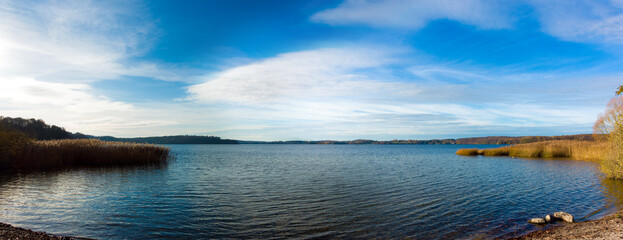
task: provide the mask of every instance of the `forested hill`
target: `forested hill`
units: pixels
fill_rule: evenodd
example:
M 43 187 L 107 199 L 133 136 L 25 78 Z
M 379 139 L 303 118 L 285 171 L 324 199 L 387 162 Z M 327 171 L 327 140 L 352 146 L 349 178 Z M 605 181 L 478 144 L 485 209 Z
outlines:
M 183 135 L 179 135 L 175 136 L 168 136 L 150 137 L 128 138 L 117 138 L 109 136 L 101 137 L 93 137 L 101 140 L 110 141 L 133 142 L 140 143 L 163 144 L 236 144 L 239 142 L 235 140 L 225 139 L 221 139 L 220 137 L 212 136 L 205 136 Z
M 81 138 L 79 133 L 75 134 L 66 131 L 64 128 L 53 125 L 48 125 L 41 119 L 37 120 L 33 119 L 13 118 L 5 117 L 0 116 L 0 126 L 6 131 L 15 131 L 20 132 L 24 134 L 30 138 L 38 140 L 49 140 L 64 139 Z
M 221 139 L 220 137 L 212 136 L 191 136 L 187 135 L 152 137 L 130 138 L 119 138 L 107 136 L 100 137 L 78 133 L 72 133 L 65 130 L 64 128 L 53 125 L 49 125 L 40 119 L 35 119 L 13 118 L 0 116 L 0 131 L 4 131 L 19 132 L 20 134 L 24 134 L 29 138 L 37 140 L 81 139 L 98 139 L 108 141 L 133 142 L 159 144 L 237 144 L 236 140 Z

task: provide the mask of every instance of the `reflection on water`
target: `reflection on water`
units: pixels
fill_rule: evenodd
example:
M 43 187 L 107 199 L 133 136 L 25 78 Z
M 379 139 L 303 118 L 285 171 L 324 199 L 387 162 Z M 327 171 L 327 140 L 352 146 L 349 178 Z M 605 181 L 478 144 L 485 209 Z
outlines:
M 611 197 L 609 203 L 614 206 L 614 208 L 610 208 L 611 210 L 622 209 L 623 207 L 623 180 L 618 180 L 608 179 L 604 178 L 602 181 L 603 188 L 605 191 L 606 195 Z
M 435 239 L 444 238 L 486 238 L 524 233 L 539 228 L 526 223 L 526 219 L 557 211 L 566 211 L 582 219 L 596 218 L 621 205 L 623 182 L 602 179 L 595 163 L 573 161 L 513 159 L 509 158 L 456 156 L 454 152 L 463 146 L 392 146 L 254 145 L 223 146 L 205 145 L 178 145 L 171 148 L 178 158 L 166 167 L 149 167 L 106 169 L 80 169 L 0 177 L 0 221 L 57 234 L 107 239 L 178 238 L 307 238 L 324 237 L 333 238 L 362 237 Z

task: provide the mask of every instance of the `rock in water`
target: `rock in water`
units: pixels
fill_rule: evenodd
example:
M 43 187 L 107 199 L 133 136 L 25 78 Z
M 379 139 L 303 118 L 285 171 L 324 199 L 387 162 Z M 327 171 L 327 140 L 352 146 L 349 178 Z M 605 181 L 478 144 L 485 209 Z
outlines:
M 545 216 L 545 221 L 550 222 L 552 221 L 552 216 L 548 214 L 548 215 Z
M 567 222 L 573 222 L 574 220 L 573 216 L 570 214 L 563 212 L 557 212 L 553 214 L 553 217 L 561 219 Z
M 541 218 L 533 218 L 527 221 L 530 223 L 537 224 L 544 224 L 546 223 L 545 219 Z

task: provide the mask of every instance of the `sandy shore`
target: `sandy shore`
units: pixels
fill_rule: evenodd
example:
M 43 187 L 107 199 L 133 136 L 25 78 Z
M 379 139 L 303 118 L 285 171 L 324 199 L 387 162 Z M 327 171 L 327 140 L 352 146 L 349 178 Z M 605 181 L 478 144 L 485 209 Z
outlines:
M 20 240 L 24 239 L 45 240 L 72 240 L 77 238 L 70 237 L 56 236 L 48 234 L 44 232 L 37 232 L 30 230 L 22 228 L 12 226 L 8 224 L 0 223 L 0 239 L 9 239 L 14 240 L 20 239 Z
M 589 239 L 597 239 L 601 240 L 608 239 L 623 239 L 623 210 L 616 214 L 596 220 L 574 223 L 568 223 L 562 226 L 553 228 L 552 229 L 533 232 L 523 236 L 510 239 L 541 239 L 546 240 Z

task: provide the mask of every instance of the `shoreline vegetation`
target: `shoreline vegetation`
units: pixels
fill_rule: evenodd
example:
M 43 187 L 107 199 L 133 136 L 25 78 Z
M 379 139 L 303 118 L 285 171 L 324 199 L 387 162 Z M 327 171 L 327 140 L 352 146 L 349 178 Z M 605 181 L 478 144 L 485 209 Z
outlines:
M 43 120 L 0 118 L 0 171 L 7 172 L 13 172 L 52 169 L 70 167 L 93 167 L 150 164 L 158 164 L 166 162 L 169 157 L 170 148 L 151 144 L 103 141 L 96 139 L 71 139 L 72 134 L 59 127 L 46 125 Z
M 21 141 L 17 147 L 14 143 L 8 151 L 3 151 L 1 155 L 0 168 L 3 171 L 24 171 L 54 169 L 70 167 L 91 167 L 114 166 L 157 164 L 165 163 L 169 157 L 170 148 L 166 147 L 149 144 L 114 142 L 110 142 L 92 139 L 66 139 L 64 140 L 29 140 Z
M 475 148 L 467 149 L 459 149 L 455 154 L 465 156 L 504 156 L 528 158 L 564 158 L 576 160 L 594 161 L 600 163 L 601 167 L 601 171 L 605 174 L 607 178 L 623 180 L 623 96 L 619 96 L 623 91 L 623 85 L 619 87 L 616 97 L 612 98 L 608 104 L 604 113 L 599 115 L 593 127 L 594 135 L 592 140 L 577 139 L 557 140 L 528 143 L 515 144 L 508 146 L 486 149 L 479 149 Z
M 0 117 L 0 170 L 10 170 L 15 171 L 65 167 L 88 166 L 128 165 L 165 162 L 169 155 L 169 148 L 155 144 L 518 144 L 548 141 L 568 141 L 572 140 L 583 141 L 592 141 L 595 137 L 591 134 L 570 135 L 562 136 L 535 136 L 513 137 L 502 136 L 449 139 L 415 140 L 401 140 L 381 141 L 362 139 L 347 141 L 324 140 L 320 141 L 244 141 L 225 139 L 214 136 L 198 136 L 186 135 L 132 138 L 119 138 L 108 136 L 99 137 L 77 133 L 67 132 L 64 128 L 47 124 L 42 120 L 4 117 Z
M 93 139 L 66 139 L 62 140 L 54 140 L 32 141 L 22 147 L 16 156 L 12 164 L 15 170 L 29 170 L 68 167 L 88 167 L 111 166 L 156 164 L 165 163 L 169 156 L 170 149 L 167 147 L 149 144 L 117 142 L 104 141 Z
M 621 85 L 613 98 L 609 102 L 604 113 L 599 115 L 594 125 L 593 130 L 595 136 L 592 141 L 572 140 L 561 140 L 519 144 L 489 149 L 459 149 L 455 154 L 466 156 L 504 156 L 528 158 L 563 158 L 575 160 L 595 161 L 601 165 L 601 170 L 609 180 L 623 180 L 623 95 L 623 85 Z M 548 230 L 533 232 L 514 239 L 623 239 L 623 210 L 619 210 L 617 214 L 611 215 L 598 220 L 566 225 Z
M 475 148 L 465 149 L 459 149 L 455 154 L 465 156 L 504 156 L 526 158 L 561 158 L 577 160 L 600 162 L 604 158 L 611 147 L 611 143 L 606 141 L 591 141 L 569 140 L 553 140 L 548 141 L 518 144 L 496 148 L 482 149 Z

